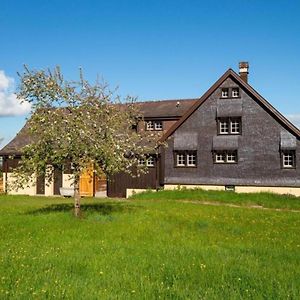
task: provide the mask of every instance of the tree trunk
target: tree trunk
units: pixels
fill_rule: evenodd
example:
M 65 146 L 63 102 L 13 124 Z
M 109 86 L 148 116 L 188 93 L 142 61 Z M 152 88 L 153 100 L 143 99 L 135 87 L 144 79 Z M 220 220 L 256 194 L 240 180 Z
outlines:
M 74 187 L 74 213 L 76 217 L 79 217 L 80 215 L 80 197 L 81 199 L 79 188 L 79 181 L 80 179 L 79 178 L 75 180 Z

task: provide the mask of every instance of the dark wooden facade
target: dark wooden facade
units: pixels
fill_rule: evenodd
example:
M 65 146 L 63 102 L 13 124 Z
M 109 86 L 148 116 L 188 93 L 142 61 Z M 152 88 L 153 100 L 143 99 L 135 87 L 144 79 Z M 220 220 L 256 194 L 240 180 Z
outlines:
M 157 166 L 148 169 L 149 173 L 140 175 L 140 177 L 133 177 L 126 173 L 120 173 L 115 175 L 108 181 L 107 186 L 107 197 L 126 197 L 126 189 L 155 189 L 158 187 L 157 176 Z
M 196 99 L 170 100 L 137 103 L 144 115 L 144 120 L 139 123 L 136 130 L 147 130 L 146 121 L 162 122 L 162 129 L 156 134 L 161 141 L 166 143 L 167 147 L 161 147 L 159 156 L 154 167 L 149 168 L 149 172 L 139 177 L 133 177 L 124 173 L 117 174 L 108 180 L 106 186 L 103 178 L 98 182 L 94 180 L 94 195 L 97 190 L 102 192 L 106 188 L 108 197 L 126 197 L 126 189 L 157 189 L 166 185 L 190 185 L 287 187 L 300 188 L 300 131 L 283 116 L 253 89 L 247 82 L 248 73 L 239 75 L 230 69 L 200 98 Z M 12 160 L 7 158 L 11 155 L 20 154 L 20 149 L 29 142 L 25 126 L 15 138 L 0 151 L 0 155 L 4 158 L 3 171 L 7 173 L 12 171 L 17 165 L 19 158 Z M 240 122 L 240 130 L 239 134 L 220 135 L 219 125 L 222 118 L 238 118 Z M 178 167 L 175 163 L 175 155 L 178 150 L 196 153 L 196 164 L 192 167 L 182 166 Z M 215 151 L 236 151 L 237 159 L 235 163 L 229 164 L 215 162 Z M 289 147 L 295 154 L 295 166 L 287 169 L 282 167 L 282 150 Z M 63 183 L 61 170 L 54 168 L 54 194 L 59 194 L 59 188 Z M 234 89 L 238 89 L 239 93 L 235 96 L 222 97 L 222 92 L 225 88 L 230 92 Z M 37 183 L 37 193 L 43 193 L 43 178 L 38 178 Z M 65 174 L 73 173 L 68 163 L 63 170 Z
M 175 185 L 179 184 L 196 185 L 228 185 L 255 186 L 300 187 L 300 140 L 297 128 L 293 128 L 289 122 L 282 122 L 280 114 L 267 106 L 249 90 L 241 80 L 235 76 L 233 72 L 229 72 L 227 77 L 211 91 L 207 98 L 199 101 L 199 105 L 181 120 L 181 124 L 172 129 L 167 135 L 166 140 L 168 146 L 165 151 L 165 170 L 164 183 Z M 174 166 L 174 154 L 176 150 L 176 144 L 180 146 L 180 139 L 182 149 L 197 151 L 197 166 L 192 168 L 179 168 Z M 287 169 L 282 167 L 281 157 L 282 135 L 287 135 L 293 140 L 292 147 L 296 154 L 296 167 Z M 236 135 L 227 135 L 221 136 L 218 132 L 218 117 L 239 117 L 241 121 L 241 133 Z M 237 162 L 232 164 L 220 164 L 214 162 L 213 153 L 216 147 L 226 150 L 234 147 L 238 155 Z M 239 97 L 222 99 L 221 94 L 221 88 L 238 88 L 240 92 Z

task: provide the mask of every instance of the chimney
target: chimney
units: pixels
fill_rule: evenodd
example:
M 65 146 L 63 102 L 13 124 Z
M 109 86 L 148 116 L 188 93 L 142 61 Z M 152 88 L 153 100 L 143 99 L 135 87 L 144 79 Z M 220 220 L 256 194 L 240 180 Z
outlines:
M 241 78 L 244 82 L 248 83 L 248 77 L 249 63 L 247 62 L 239 62 L 239 73 Z

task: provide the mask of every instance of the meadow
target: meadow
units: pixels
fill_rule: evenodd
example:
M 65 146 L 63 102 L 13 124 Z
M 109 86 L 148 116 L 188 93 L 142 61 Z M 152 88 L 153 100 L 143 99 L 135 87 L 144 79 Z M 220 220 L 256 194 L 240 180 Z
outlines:
M 72 199 L 56 197 L 0 196 L 0 299 L 300 299 L 300 199 L 286 196 L 275 196 L 270 194 L 256 195 L 239 195 L 228 193 L 196 191 L 199 195 L 177 194 L 172 194 L 147 193 L 134 196 L 131 200 L 83 198 L 82 203 L 82 218 L 76 219 L 72 213 Z M 242 206 L 235 207 L 203 205 L 203 200 L 221 203 L 229 203 L 233 202 Z M 282 211 L 257 209 L 249 207 L 261 199 L 260 205 L 284 209 Z

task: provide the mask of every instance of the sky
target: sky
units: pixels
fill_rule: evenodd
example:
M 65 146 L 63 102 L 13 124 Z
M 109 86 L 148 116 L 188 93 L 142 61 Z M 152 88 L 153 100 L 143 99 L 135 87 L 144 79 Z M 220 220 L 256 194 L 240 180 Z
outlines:
M 123 98 L 127 95 L 138 97 L 139 101 L 148 100 L 175 99 L 200 97 L 229 67 L 238 72 L 238 61 L 248 61 L 250 65 L 249 83 L 274 106 L 300 128 L 300 0 L 264 0 L 212 0 L 208 1 L 192 0 L 113 0 L 105 1 L 53 0 L 49 1 L 31 0 L 2 0 L 0 7 L 0 136 L 2 140 L 1 147 L 11 140 L 25 123 L 30 107 L 24 103 L 20 105 L 16 97 L 19 81 L 17 72 L 22 72 L 24 63 L 31 69 L 46 69 L 60 65 L 65 78 L 77 80 L 79 67 L 83 69 L 86 78 L 92 82 L 99 76 L 104 78 L 112 88 L 118 87 L 118 92 Z

